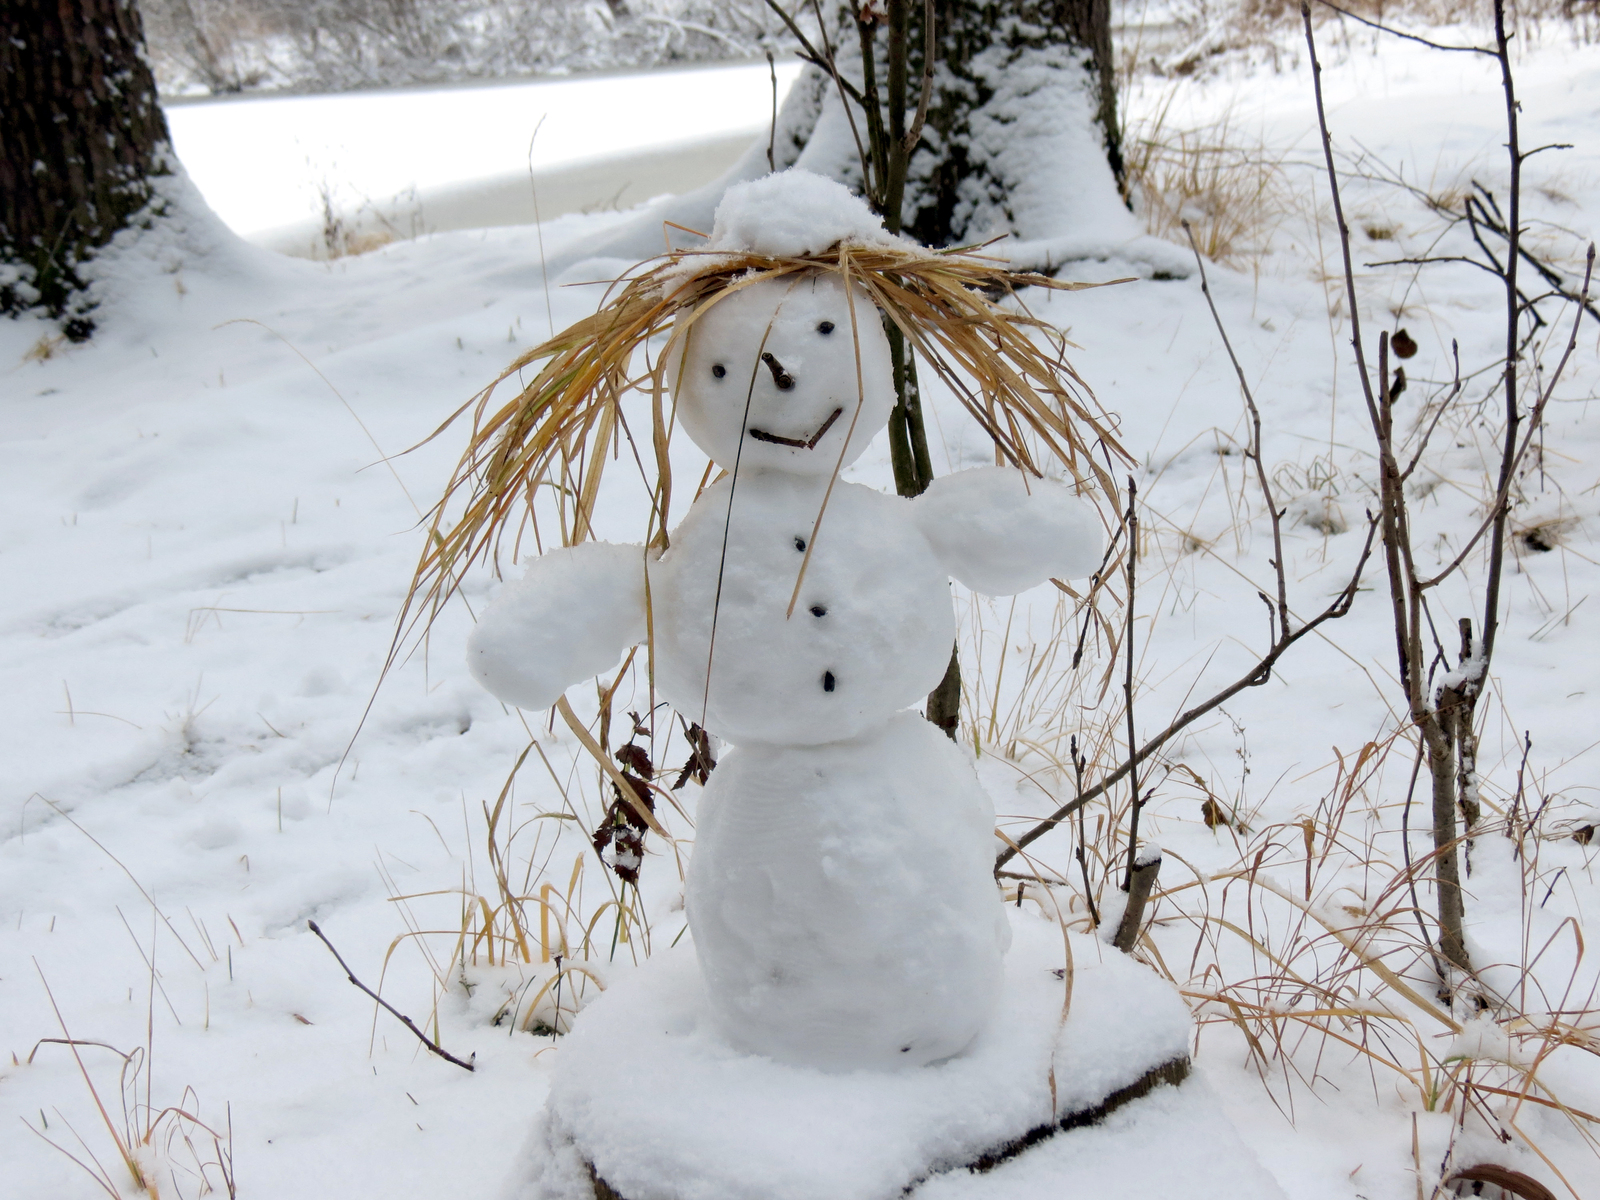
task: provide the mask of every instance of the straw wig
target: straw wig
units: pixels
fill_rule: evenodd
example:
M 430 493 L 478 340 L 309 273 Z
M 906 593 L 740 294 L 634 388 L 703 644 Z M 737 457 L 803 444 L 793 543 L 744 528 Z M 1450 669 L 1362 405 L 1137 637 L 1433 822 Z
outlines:
M 429 514 L 429 535 L 401 619 L 402 633 L 420 619 L 428 625 L 475 561 L 495 562 L 507 531 L 514 533 L 514 552 L 531 517 L 536 490 L 548 486 L 556 495 L 562 544 L 586 541 L 607 457 L 635 458 L 653 492 L 646 541 L 658 550 L 666 547 L 673 482 L 668 450 L 676 415 L 668 399 L 680 346 L 700 319 L 717 305 L 756 283 L 832 272 L 841 277 L 847 296 L 870 299 L 922 363 L 942 379 L 994 442 L 996 457 L 1038 477 L 1047 466 L 1112 499 L 1117 493 L 1109 469 L 1125 458 L 1092 394 L 1064 357 L 1069 344 L 1058 329 L 1030 315 L 1017 292 L 1028 287 L 1069 291 L 1098 285 L 1060 282 L 1040 273 L 1009 271 L 1004 261 L 965 248 L 930 252 L 882 232 L 853 232 L 818 251 L 790 254 L 727 247 L 723 204 L 713 238 L 702 248 L 671 251 L 611 285 L 599 310 L 521 355 L 429 436 L 432 441 L 470 410 L 472 435 L 440 501 Z M 651 421 L 649 454 L 623 414 L 622 401 L 632 391 L 649 397 Z M 512 400 L 496 403 L 496 391 L 505 380 L 536 367 L 537 372 Z M 869 307 L 854 305 L 853 323 L 875 318 Z M 654 355 L 647 344 L 663 336 L 666 344 Z

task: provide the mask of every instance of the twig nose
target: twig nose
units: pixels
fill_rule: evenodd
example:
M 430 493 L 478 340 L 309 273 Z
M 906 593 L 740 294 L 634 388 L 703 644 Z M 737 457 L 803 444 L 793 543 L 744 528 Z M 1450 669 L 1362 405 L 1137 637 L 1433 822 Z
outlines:
M 775 384 L 779 390 L 786 391 L 791 390 L 794 386 L 795 380 L 783 367 L 773 354 L 765 351 L 761 356 L 761 360 L 771 371 Z

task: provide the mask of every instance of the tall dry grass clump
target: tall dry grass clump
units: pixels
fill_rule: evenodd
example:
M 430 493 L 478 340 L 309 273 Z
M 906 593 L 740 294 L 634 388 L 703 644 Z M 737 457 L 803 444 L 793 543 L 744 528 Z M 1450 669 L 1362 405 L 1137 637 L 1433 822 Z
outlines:
M 1151 235 L 1182 243 L 1184 222 L 1193 229 L 1202 254 L 1210 260 L 1238 268 L 1264 253 L 1277 226 L 1295 209 L 1292 189 L 1284 168 L 1286 154 L 1257 137 L 1248 146 L 1230 115 L 1198 127 L 1175 127 L 1172 108 L 1181 93 L 1171 87 L 1153 115 L 1130 119 L 1123 133 L 1123 145 L 1127 197 Z

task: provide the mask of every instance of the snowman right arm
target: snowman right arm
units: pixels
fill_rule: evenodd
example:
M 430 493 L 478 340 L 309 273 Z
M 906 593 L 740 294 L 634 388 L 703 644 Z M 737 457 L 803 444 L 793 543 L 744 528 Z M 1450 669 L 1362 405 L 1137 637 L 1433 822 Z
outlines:
M 645 553 L 643 546 L 590 542 L 550 551 L 533 560 L 523 578 L 504 587 L 483 612 L 468 642 L 468 666 L 476 680 L 502 701 L 527 709 L 546 709 L 555 703 L 569 686 L 612 667 L 625 650 L 646 638 Z
M 912 502 L 914 519 L 949 574 L 977 593 L 1001 597 L 1018 593 L 1050 579 L 1086 578 L 1099 568 L 1106 543 L 1103 528 L 1094 505 L 1051 480 L 1026 478 L 1019 469 L 998 466 L 967 469 L 937 478 Z

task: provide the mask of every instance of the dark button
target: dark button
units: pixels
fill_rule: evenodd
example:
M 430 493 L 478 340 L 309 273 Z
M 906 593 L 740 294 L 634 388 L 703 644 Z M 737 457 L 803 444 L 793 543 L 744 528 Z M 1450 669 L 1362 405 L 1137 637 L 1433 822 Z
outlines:
M 826 671 L 823 676 L 822 681 L 823 691 L 831 693 L 835 690 L 836 684 L 835 677 L 831 671 Z
M 821 618 L 827 614 L 827 609 L 824 607 L 819 605 L 817 606 L 812 606 L 810 609 L 811 614 L 815 617 Z
M 797 536 L 794 539 L 794 545 L 797 552 L 804 552 L 806 545 L 804 538 Z

